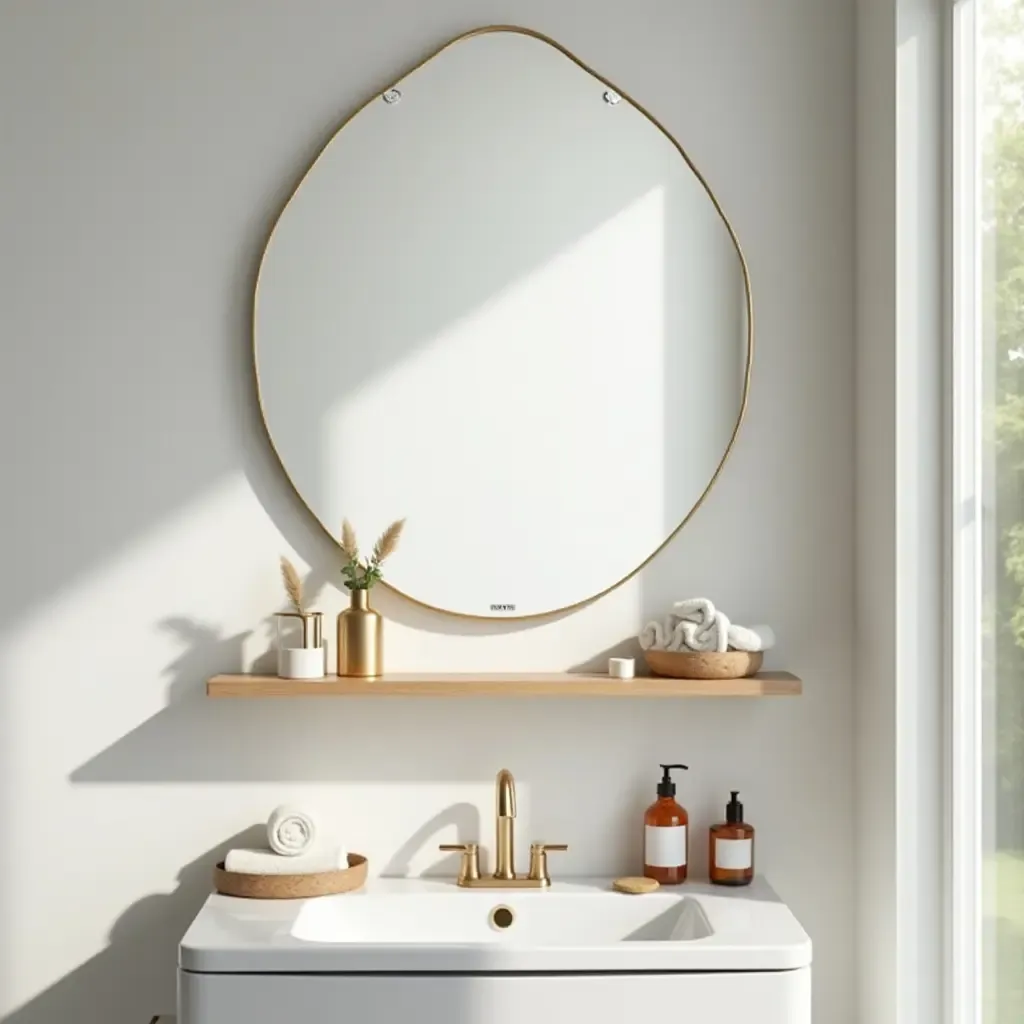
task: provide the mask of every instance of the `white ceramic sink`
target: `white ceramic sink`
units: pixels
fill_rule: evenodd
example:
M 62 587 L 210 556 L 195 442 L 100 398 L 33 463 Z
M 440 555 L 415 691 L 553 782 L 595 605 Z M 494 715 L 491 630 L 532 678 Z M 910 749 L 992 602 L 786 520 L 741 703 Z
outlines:
M 656 941 L 682 942 L 708 938 L 713 931 L 696 898 L 661 892 L 640 898 L 626 898 L 613 892 L 580 893 L 556 891 L 532 894 L 461 890 L 453 892 L 386 893 L 366 899 L 331 897 L 306 903 L 299 912 L 290 931 L 293 936 L 306 942 L 357 944 L 490 944 L 501 943 L 545 947 L 606 947 L 625 942 Z
M 761 878 L 742 890 L 690 883 L 643 896 L 612 893 L 607 880 L 557 882 L 548 890 L 458 889 L 453 882 L 421 879 L 372 879 L 361 892 L 310 900 L 253 902 L 213 894 L 180 943 L 181 970 L 200 973 L 402 973 L 421 972 L 494 973 L 513 972 L 782 971 L 808 967 L 811 957 L 810 940 L 787 907 Z M 499 906 L 510 909 L 508 928 L 497 927 L 494 914 Z

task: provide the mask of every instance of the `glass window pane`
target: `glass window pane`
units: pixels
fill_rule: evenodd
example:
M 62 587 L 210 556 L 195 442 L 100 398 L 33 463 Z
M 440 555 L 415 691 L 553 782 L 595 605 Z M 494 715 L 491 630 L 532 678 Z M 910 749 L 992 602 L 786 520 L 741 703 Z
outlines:
M 977 47 L 978 230 L 980 234 L 978 288 L 981 339 L 982 433 L 982 687 L 984 791 L 983 954 L 983 1024 L 1024 1024 L 1024 0 L 976 0 Z

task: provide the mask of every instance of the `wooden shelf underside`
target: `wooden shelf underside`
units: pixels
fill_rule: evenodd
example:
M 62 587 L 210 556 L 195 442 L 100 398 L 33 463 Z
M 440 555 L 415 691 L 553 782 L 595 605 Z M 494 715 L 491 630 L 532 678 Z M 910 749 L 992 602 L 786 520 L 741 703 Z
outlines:
M 329 676 L 322 680 L 285 680 L 274 676 L 227 674 L 214 676 L 207 682 L 207 696 L 217 698 L 317 697 L 326 696 L 361 697 L 602 697 L 635 698 L 796 696 L 802 692 L 802 680 L 789 672 L 762 672 L 750 678 L 727 680 L 687 680 L 656 677 L 639 677 L 632 680 L 618 680 L 599 674 L 557 673 L 389 673 L 375 679 L 342 678 Z

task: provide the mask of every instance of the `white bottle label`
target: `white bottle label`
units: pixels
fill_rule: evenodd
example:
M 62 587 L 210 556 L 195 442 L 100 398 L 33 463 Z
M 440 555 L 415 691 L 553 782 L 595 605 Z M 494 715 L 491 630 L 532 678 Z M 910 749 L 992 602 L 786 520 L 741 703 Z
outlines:
M 687 825 L 665 827 L 646 825 L 645 830 L 645 864 L 654 867 L 675 868 L 687 865 Z
M 718 839 L 715 843 L 715 866 L 720 869 L 731 870 L 745 870 L 753 867 L 753 839 L 734 840 Z

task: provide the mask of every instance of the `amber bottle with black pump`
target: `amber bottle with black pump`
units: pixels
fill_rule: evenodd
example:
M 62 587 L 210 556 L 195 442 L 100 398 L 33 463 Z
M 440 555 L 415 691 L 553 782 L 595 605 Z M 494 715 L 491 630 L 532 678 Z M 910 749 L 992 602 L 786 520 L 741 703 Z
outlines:
M 669 773 L 674 769 L 689 770 L 685 764 L 662 764 L 663 776 L 657 787 L 658 800 L 646 810 L 644 818 L 644 875 L 664 885 L 680 884 L 686 880 L 688 857 L 688 815 L 686 809 L 675 801 L 676 786 Z
M 743 821 L 743 805 L 738 800 L 739 791 L 731 791 L 731 798 L 726 810 L 726 821 L 712 826 L 709 833 L 709 874 L 711 882 L 719 885 L 742 886 L 750 884 L 754 876 L 754 828 Z

